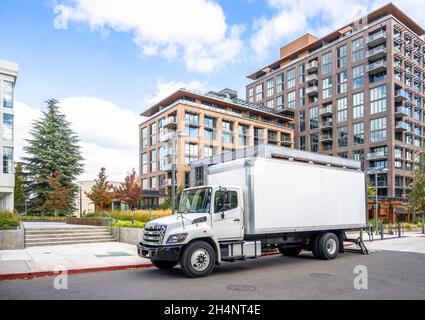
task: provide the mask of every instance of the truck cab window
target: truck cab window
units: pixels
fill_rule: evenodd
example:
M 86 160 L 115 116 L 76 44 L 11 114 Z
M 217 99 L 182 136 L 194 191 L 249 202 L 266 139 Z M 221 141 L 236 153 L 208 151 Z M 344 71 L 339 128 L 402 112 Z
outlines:
M 222 212 L 224 207 L 225 201 L 225 194 L 226 194 L 224 190 L 220 190 L 215 193 L 214 206 L 214 212 L 217 213 Z M 230 195 L 230 199 L 227 199 L 227 203 L 231 204 L 230 205 L 230 206 L 231 207 L 226 210 L 231 210 L 237 208 L 238 206 L 238 200 L 237 191 L 230 191 L 228 194 Z

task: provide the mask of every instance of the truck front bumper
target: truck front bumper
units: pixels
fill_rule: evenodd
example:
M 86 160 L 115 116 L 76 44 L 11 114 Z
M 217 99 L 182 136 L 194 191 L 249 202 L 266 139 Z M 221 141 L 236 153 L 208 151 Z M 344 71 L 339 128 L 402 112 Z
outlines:
M 153 260 L 168 261 L 178 261 L 180 253 L 182 246 L 147 246 L 142 243 L 137 244 L 138 251 L 138 255 L 144 258 Z

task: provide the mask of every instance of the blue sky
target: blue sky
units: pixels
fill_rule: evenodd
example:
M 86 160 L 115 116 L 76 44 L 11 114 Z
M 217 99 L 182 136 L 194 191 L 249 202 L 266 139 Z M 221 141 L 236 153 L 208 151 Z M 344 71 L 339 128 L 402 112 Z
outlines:
M 63 111 L 73 123 L 73 128 L 80 137 L 87 170 L 81 178 L 92 179 L 101 165 L 105 165 L 114 179 L 121 179 L 124 173 L 137 166 L 138 135 L 137 126 L 141 121 L 138 114 L 152 104 L 180 87 L 185 87 L 201 91 L 216 90 L 228 87 L 238 90 L 240 97 L 245 97 L 245 86 L 249 81 L 246 76 L 277 59 L 282 45 L 308 32 L 320 37 L 387 3 L 385 0 L 131 0 L 0 0 L 0 59 L 17 62 L 20 66 L 18 82 L 16 87 L 15 132 L 16 155 L 17 161 L 23 154 L 22 148 L 30 125 L 44 107 L 43 101 L 53 97 L 61 100 Z M 393 2 L 425 27 L 425 1 L 407 0 Z

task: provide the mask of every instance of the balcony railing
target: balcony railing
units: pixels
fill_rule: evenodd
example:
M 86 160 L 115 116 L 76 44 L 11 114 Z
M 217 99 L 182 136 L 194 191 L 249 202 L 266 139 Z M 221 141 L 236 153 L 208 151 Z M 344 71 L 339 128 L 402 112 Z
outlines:
M 316 73 L 312 73 L 314 74 L 307 75 L 305 80 L 306 80 L 307 83 L 316 82 L 318 81 L 318 74 Z
M 306 94 L 309 95 L 313 96 L 318 94 L 318 86 L 311 86 L 313 87 L 308 87 L 306 90 Z
M 320 124 L 320 129 L 332 129 L 333 125 L 333 122 L 331 121 L 327 121 L 325 122 Z
M 368 72 L 370 74 L 374 74 L 382 72 L 386 70 L 387 66 L 387 64 L 385 60 L 381 60 L 374 63 L 370 64 L 366 66 L 366 72 Z
M 381 45 L 377 47 L 369 50 L 366 52 L 366 56 L 369 60 L 373 60 L 381 58 L 385 56 L 386 56 L 387 52 L 385 45 Z
M 375 46 L 380 44 L 386 42 L 387 36 L 387 32 L 385 31 L 381 31 L 379 32 L 374 34 L 367 37 L 366 40 L 366 44 L 370 46 Z
M 403 121 L 400 121 L 396 123 L 395 129 L 398 130 L 406 131 L 410 131 L 410 127 L 407 123 Z
M 410 109 L 407 109 L 409 108 L 399 106 L 399 107 L 396 108 L 396 110 L 395 114 L 401 116 L 410 116 L 411 114 Z
M 281 145 L 290 145 L 294 143 L 294 140 L 290 137 L 286 136 L 282 136 L 284 137 L 281 137 Z
M 321 109 L 320 108 L 319 114 L 322 116 L 327 116 L 332 114 L 333 113 L 332 109 L 332 105 L 329 105 L 325 107 Z
M 327 135 L 322 135 L 319 137 L 319 141 L 322 142 L 332 142 L 333 140 L 333 136 L 330 134 L 325 134 Z
M 161 185 L 161 187 L 167 187 L 172 185 L 172 179 L 164 179 Z
M 383 151 L 379 151 L 381 152 L 375 152 L 367 154 L 367 160 L 371 160 L 386 159 L 387 157 L 387 153 Z
M 280 113 L 283 113 L 288 115 L 292 115 L 295 111 L 295 106 L 291 104 L 287 104 L 289 105 L 278 105 L 275 110 Z
M 311 61 L 310 63 L 306 64 L 306 71 L 308 72 L 312 72 L 317 70 L 319 65 L 318 62 L 319 61 Z
M 175 116 L 171 116 L 167 118 L 166 118 L 163 123 L 163 127 L 166 128 L 170 128 L 175 129 L 177 127 L 177 123 L 176 118 Z
M 409 100 L 410 98 L 409 94 L 404 90 L 402 89 L 398 89 L 400 90 L 396 90 L 395 95 L 395 100 L 398 101 Z

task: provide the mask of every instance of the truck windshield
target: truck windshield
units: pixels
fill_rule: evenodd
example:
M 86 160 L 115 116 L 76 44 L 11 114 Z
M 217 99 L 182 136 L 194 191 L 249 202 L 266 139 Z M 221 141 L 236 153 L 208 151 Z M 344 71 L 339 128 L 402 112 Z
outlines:
M 182 194 L 179 207 L 179 212 L 188 213 L 210 213 L 211 193 L 211 188 L 199 188 L 197 189 L 185 190 Z

